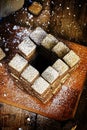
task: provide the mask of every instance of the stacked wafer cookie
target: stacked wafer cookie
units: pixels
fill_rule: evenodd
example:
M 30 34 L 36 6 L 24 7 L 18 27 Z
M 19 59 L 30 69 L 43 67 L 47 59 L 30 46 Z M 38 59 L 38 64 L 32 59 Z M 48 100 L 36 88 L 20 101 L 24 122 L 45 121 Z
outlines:
M 69 71 L 78 63 L 80 59 L 78 55 L 72 50 L 69 49 L 63 42 L 59 42 L 53 35 L 49 34 L 46 33 L 42 28 L 38 27 L 31 33 L 29 38 L 27 38 L 18 45 L 19 53 L 15 55 L 9 63 L 9 67 L 11 71 L 12 76 L 20 83 L 22 88 L 23 88 L 30 94 L 35 97 L 36 97 L 44 103 L 48 102 L 61 88 L 62 84 L 70 77 Z M 40 49 L 40 53 L 48 58 L 49 61 L 49 58 L 53 59 L 54 62 L 50 65 L 41 73 L 32 65 L 31 64 L 32 59 L 34 59 L 36 54 L 37 54 L 37 50 L 38 46 Z
M 0 49 L 0 60 L 2 60 L 6 55 L 3 51 L 1 47 Z

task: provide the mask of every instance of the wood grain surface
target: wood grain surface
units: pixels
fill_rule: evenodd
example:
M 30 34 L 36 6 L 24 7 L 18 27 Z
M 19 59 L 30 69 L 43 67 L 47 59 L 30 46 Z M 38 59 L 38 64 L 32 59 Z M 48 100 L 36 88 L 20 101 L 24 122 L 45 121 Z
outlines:
M 23 130 L 72 130 L 76 125 L 76 130 L 87 130 L 87 81 L 85 86 L 83 86 L 84 82 L 87 78 L 86 74 L 87 72 L 86 67 L 87 69 L 87 47 L 79 46 L 78 44 L 67 42 L 65 43 L 67 44 L 82 57 L 78 73 L 76 72 L 73 73 L 73 80 L 76 78 L 76 82 L 71 85 L 74 89 L 76 91 L 77 89 L 78 93 L 77 96 L 82 93 L 77 111 L 74 118 L 63 122 L 58 121 L 33 113 L 28 110 L 31 110 L 30 108 L 31 104 L 29 105 L 30 101 L 28 102 L 25 97 L 24 99 L 24 103 L 26 100 L 26 105 L 25 107 L 23 103 L 20 106 L 19 102 L 19 100 L 21 104 L 21 96 L 23 102 L 23 95 L 27 95 L 28 99 L 32 99 L 33 98 L 29 98 L 27 94 L 23 93 L 20 95 L 21 94 L 21 90 L 17 88 L 17 86 L 13 87 L 12 84 L 16 84 L 14 83 L 12 78 L 8 72 L 8 69 L 7 64 L 11 58 L 16 52 L 16 47 L 25 36 L 30 32 L 28 28 L 33 28 L 39 26 L 43 28 L 47 31 L 53 32 L 53 35 L 61 36 L 66 39 L 79 42 L 81 44 L 87 45 L 86 41 L 87 41 L 86 33 L 87 31 L 87 10 L 86 6 L 87 1 L 86 0 L 82 1 L 74 0 L 66 1 L 56 0 L 52 0 L 52 2 L 49 1 L 51 0 L 44 0 L 43 9 L 43 10 L 40 16 L 31 18 L 31 15 L 27 12 L 26 8 L 22 8 L 22 9 L 18 11 L 6 18 L 5 17 L 6 22 L 4 23 L 0 23 L 0 45 L 3 49 L 7 55 L 5 59 L 1 62 L 0 60 L 0 130 L 19 130 L 20 127 Z M 17 26 L 17 30 L 15 25 L 26 26 L 28 27 L 24 29 L 24 28 Z M 51 100 L 53 101 L 58 100 L 57 95 Z M 55 103 L 53 106 L 53 110 L 58 111 L 55 105 Z M 5 51 L 5 46 L 7 49 L 10 48 L 8 52 Z M 47 116 L 48 116 L 47 113 L 40 113 Z M 70 102 L 67 102 L 67 105 L 70 106 Z M 30 118 L 30 121 L 27 121 L 27 118 Z M 66 7 L 70 8 L 68 11 Z M 13 23 L 13 25 L 9 23 L 9 22 Z M 72 25 L 68 28 L 66 28 L 70 25 Z M 22 109 L 27 109 L 28 111 L 27 111 Z M 78 99 L 75 96 L 76 100 Z M 74 74 L 76 74 L 75 78 Z M 69 80 L 71 84 L 71 80 Z M 16 93 L 15 89 L 17 89 Z M 52 117 L 52 118 L 56 115 L 50 117 Z M 59 117 L 55 118 L 58 119 Z M 72 101 L 71 98 L 70 101 Z M 14 31 L 13 29 L 14 26 Z M 3 63 L 3 68 L 2 66 Z M 2 73 L 5 72 L 4 74 Z M 79 74 L 80 71 L 80 76 Z M 82 91 L 83 88 L 83 93 Z M 12 97 L 10 96 L 13 95 Z M 6 103 L 1 103 L 4 102 Z M 16 106 L 18 107 L 13 107 Z

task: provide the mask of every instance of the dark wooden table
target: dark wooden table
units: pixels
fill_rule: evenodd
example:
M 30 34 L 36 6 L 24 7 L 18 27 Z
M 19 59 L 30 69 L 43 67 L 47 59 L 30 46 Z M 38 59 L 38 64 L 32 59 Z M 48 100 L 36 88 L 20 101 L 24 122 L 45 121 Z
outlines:
M 33 113 L 29 111 L 24 110 L 13 106 L 8 105 L 4 103 L 0 103 L 0 130 L 75 130 L 76 127 L 76 130 L 87 130 L 87 83 L 86 81 L 84 88 L 79 104 L 76 115 L 74 118 L 75 119 L 65 121 L 63 122 L 57 121 L 40 115 L 35 113 Z M 45 20 L 44 18 L 41 24 L 41 22 L 39 23 L 37 19 L 41 18 L 42 20 L 43 14 L 42 17 L 36 18 L 35 16 L 34 21 L 33 23 L 31 20 L 31 19 L 27 22 L 31 22 L 29 23 L 33 25 L 31 26 L 35 26 L 39 25 L 39 26 L 43 25 L 43 26 L 42 27 L 46 29 L 45 27 L 48 27 L 47 23 L 48 25 L 50 18 L 49 13 L 48 11 L 48 13 L 45 18 Z M 18 15 L 18 13 L 12 17 L 13 16 L 8 17 L 10 18 L 9 21 L 20 24 L 23 20 L 25 20 L 24 23 L 21 23 L 21 27 L 23 25 L 24 27 L 26 19 L 23 18 L 23 15 L 24 13 L 22 15 L 22 21 L 20 21 L 21 17 L 21 12 L 23 11 L 24 12 L 24 10 L 22 10 L 18 12 L 20 13 Z M 50 6 L 46 7 L 46 2 L 42 13 L 44 14 L 44 10 L 47 9 L 49 11 L 49 7 Z M 45 26 L 42 24 L 44 20 L 45 24 L 46 22 L 46 26 Z M 25 14 L 27 18 L 26 10 L 25 12 Z M 49 1 L 51 0 L 47 0 Z

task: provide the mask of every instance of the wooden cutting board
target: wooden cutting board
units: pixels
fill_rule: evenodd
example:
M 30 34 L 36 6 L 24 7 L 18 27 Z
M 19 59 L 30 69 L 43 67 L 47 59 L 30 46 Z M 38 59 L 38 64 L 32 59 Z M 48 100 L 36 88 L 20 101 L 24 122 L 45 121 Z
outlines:
M 6 58 L 2 61 L 0 63 L 0 102 L 3 102 L 20 108 L 34 112 L 57 120 L 66 120 L 72 118 L 75 114 L 80 96 L 82 92 L 85 80 L 86 80 L 87 68 L 87 47 L 82 46 L 68 41 L 64 41 L 69 47 L 71 49 L 75 51 L 78 56 L 79 54 L 80 59 L 81 59 L 76 69 L 75 69 L 70 73 L 70 77 L 63 85 L 61 89 L 48 103 L 44 104 L 36 98 L 29 95 L 17 87 L 16 83 L 13 80 L 9 72 L 8 67 L 8 63 L 11 58 L 17 50 L 15 49 L 16 47 L 23 38 L 23 36 L 25 36 L 29 35 L 30 30 L 26 30 L 26 28 L 21 27 L 14 29 L 13 25 L 8 24 L 4 25 L 0 28 L 3 28 L 1 32 L 0 30 L 0 35 L 2 32 L 2 36 L 5 38 L 5 42 L 7 42 L 6 47 L 10 48 L 9 49 L 9 53 L 8 51 L 7 54 Z M 6 46 L 2 46 L 3 48 Z M 9 28 L 9 30 L 6 29 Z M 24 31 L 25 30 L 27 31 Z M 21 35 L 18 35 L 19 34 Z

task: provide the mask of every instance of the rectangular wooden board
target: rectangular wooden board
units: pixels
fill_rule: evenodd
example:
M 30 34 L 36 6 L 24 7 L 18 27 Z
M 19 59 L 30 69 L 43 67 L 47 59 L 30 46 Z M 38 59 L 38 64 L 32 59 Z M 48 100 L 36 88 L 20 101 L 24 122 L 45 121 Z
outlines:
M 0 69 L 0 102 L 3 102 L 20 108 L 37 113 L 42 115 L 48 117 L 58 120 L 66 120 L 72 118 L 75 114 L 79 99 L 83 89 L 84 83 L 86 78 L 87 70 L 87 47 L 82 46 L 77 44 L 66 41 L 64 41 L 68 46 L 69 48 L 75 51 L 78 56 L 79 54 L 80 60 L 80 61 L 77 67 L 73 69 L 70 73 L 70 78 L 62 85 L 61 89 L 48 103 L 44 104 L 39 100 L 35 97 L 30 95 L 23 91 L 17 86 L 12 77 L 10 74 L 8 67 L 8 62 L 15 53 L 16 52 L 13 46 L 16 46 L 11 42 L 13 39 L 12 35 L 8 43 L 8 45 L 11 51 L 9 55 L 1 62 Z M 23 27 L 22 29 L 24 29 Z M 21 37 L 20 38 L 21 40 Z

